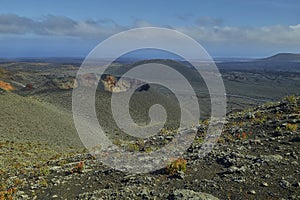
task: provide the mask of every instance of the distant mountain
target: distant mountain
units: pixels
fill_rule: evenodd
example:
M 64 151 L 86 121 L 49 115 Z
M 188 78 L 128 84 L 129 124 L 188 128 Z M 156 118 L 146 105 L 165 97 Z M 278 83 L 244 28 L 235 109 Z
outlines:
M 299 73 L 300 71 L 300 54 L 286 53 L 281 53 L 268 57 L 259 59 L 244 61 L 238 61 L 218 62 L 216 63 L 219 69 L 224 70 L 250 70 L 269 71 L 278 71 L 283 72 L 281 71 L 290 72 L 295 72 Z
M 285 62 L 300 62 L 300 54 L 286 53 L 278 53 L 280 54 L 273 55 L 273 56 L 262 59 L 262 60 L 267 61 Z

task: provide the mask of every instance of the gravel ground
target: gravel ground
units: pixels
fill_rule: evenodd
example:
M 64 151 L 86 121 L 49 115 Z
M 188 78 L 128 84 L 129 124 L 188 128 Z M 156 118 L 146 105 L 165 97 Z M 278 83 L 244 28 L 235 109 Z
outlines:
M 218 140 L 217 146 L 205 157 L 199 157 L 203 139 L 207 128 L 207 121 L 202 122 L 197 128 L 197 137 L 183 157 L 187 162 L 186 171 L 179 170 L 171 174 L 163 165 L 161 170 L 144 174 L 130 174 L 112 169 L 93 158 L 90 154 L 78 152 L 70 155 L 57 155 L 37 166 L 28 166 L 31 170 L 23 172 L 8 176 L 6 182 L 11 185 L 5 185 L 6 189 L 10 187 L 16 187 L 17 191 L 12 194 L 17 199 L 300 199 L 299 159 L 300 135 L 300 97 L 296 98 L 291 97 L 275 103 L 268 103 L 258 107 L 229 115 L 221 137 Z M 160 139 L 151 138 L 142 144 L 136 141 L 137 149 L 134 151 L 145 151 L 144 147 L 150 144 L 154 147 L 159 147 L 173 135 L 168 131 L 162 133 Z M 10 143 L 1 143 L 3 153 L 21 150 Z M 16 185 L 17 178 L 22 184 Z M 31 149 L 42 149 L 41 147 Z M 28 173 L 34 171 L 36 173 Z

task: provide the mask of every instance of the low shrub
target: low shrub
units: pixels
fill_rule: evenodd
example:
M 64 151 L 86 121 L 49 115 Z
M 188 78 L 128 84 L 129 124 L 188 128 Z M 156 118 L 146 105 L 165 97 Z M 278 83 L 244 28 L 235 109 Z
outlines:
M 140 150 L 139 145 L 138 145 L 134 143 L 129 143 L 127 146 L 127 150 L 131 152 L 139 151 Z
M 290 95 L 290 96 L 283 97 L 285 98 L 283 100 L 287 102 L 292 104 L 296 103 L 296 97 L 294 95 Z
M 292 132 L 296 131 L 298 127 L 297 124 L 292 124 L 288 123 L 286 126 L 286 131 L 292 131 Z
M 177 173 L 180 172 L 184 172 L 185 174 L 187 166 L 187 161 L 185 159 L 181 158 L 178 158 L 174 160 L 169 163 L 166 168 L 168 173 L 168 174 L 172 175 Z
M 82 161 L 78 163 L 71 171 L 72 175 L 74 173 L 82 173 L 84 169 L 84 162 Z
M 17 189 L 15 188 L 10 188 L 4 191 L 0 191 L 0 200 L 12 200 L 14 195 L 17 191 Z

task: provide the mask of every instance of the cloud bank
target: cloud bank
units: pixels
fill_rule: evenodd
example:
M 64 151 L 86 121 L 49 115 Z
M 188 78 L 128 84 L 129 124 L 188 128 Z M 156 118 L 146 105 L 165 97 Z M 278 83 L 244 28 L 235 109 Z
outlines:
M 272 26 L 256 27 L 241 27 L 223 26 L 205 27 L 201 26 L 181 27 L 175 28 L 189 35 L 195 39 L 199 41 L 220 42 L 238 42 L 243 44 L 247 43 L 258 44 L 263 44 L 286 45 L 300 45 L 300 24 L 296 25 L 285 26 L 281 25 Z
M 76 21 L 70 18 L 64 16 L 60 16 L 48 15 L 41 20 L 34 20 L 30 18 L 26 17 L 22 17 L 14 14 L 2 14 L 0 17 L 0 34 L 30 34 L 50 36 L 64 36 L 79 37 L 83 38 L 88 37 L 93 37 L 106 36 L 127 29 L 127 28 L 117 24 L 112 20 L 108 19 L 94 20 Z
M 76 20 L 63 16 L 48 15 L 39 20 L 33 19 L 12 14 L 0 14 L 0 36 L 6 35 L 10 36 L 13 35 L 27 35 L 63 37 L 70 37 L 84 39 L 94 38 L 95 39 L 108 37 L 113 34 L 133 28 L 148 26 L 154 26 L 156 25 L 141 19 L 133 19 L 132 25 L 124 26 L 119 24 L 111 19 L 89 20 Z M 192 37 L 200 42 L 217 43 L 257 44 L 263 45 L 300 46 L 300 24 L 290 25 L 282 25 L 258 27 L 250 27 L 226 26 L 222 20 L 208 17 L 204 17 L 196 20 L 192 25 L 184 26 L 165 26 L 182 32 Z M 181 16 L 181 20 L 186 20 L 190 16 Z

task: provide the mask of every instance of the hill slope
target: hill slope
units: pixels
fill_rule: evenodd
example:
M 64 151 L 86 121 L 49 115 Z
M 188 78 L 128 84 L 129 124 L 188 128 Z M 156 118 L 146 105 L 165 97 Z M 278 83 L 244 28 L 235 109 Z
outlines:
M 300 54 L 286 53 L 280 53 L 263 59 L 261 59 L 267 61 L 286 62 L 300 62 Z
M 241 199 L 300 199 L 299 159 L 300 135 L 300 97 L 289 96 L 280 102 L 268 103 L 258 107 L 229 115 L 222 134 L 214 150 L 204 157 L 199 156 L 201 151 L 203 137 L 207 129 L 207 122 L 200 123 L 196 139 L 184 156 L 187 161 L 187 169 L 185 173 L 168 174 L 165 169 L 146 174 L 129 174 L 112 169 L 95 160 L 88 154 L 80 154 L 66 158 L 60 158 L 48 161 L 43 167 L 48 169 L 49 173 L 22 179 L 26 183 L 19 187 L 22 193 L 16 194 L 17 198 L 27 197 L 41 199 L 64 198 L 73 199 L 196 199 Z M 136 151 L 145 151 L 144 147 L 150 144 L 155 148 L 159 144 L 157 139 L 152 141 L 150 137 L 143 143 L 136 141 Z M 166 134 L 159 137 L 164 141 L 168 140 L 172 135 Z M 78 164 L 83 161 L 84 170 L 78 170 Z M 11 182 L 14 178 L 8 178 L 7 183 Z
M 5 92 L 0 95 L 0 108 L 1 112 L 0 119 L 0 136 L 3 140 L 24 141 L 43 143 L 52 146 L 62 147 L 73 146 L 81 146 L 81 143 L 75 129 L 71 115 L 64 112 L 49 104 L 39 102 L 33 98 L 29 97 L 23 97 L 13 93 Z

